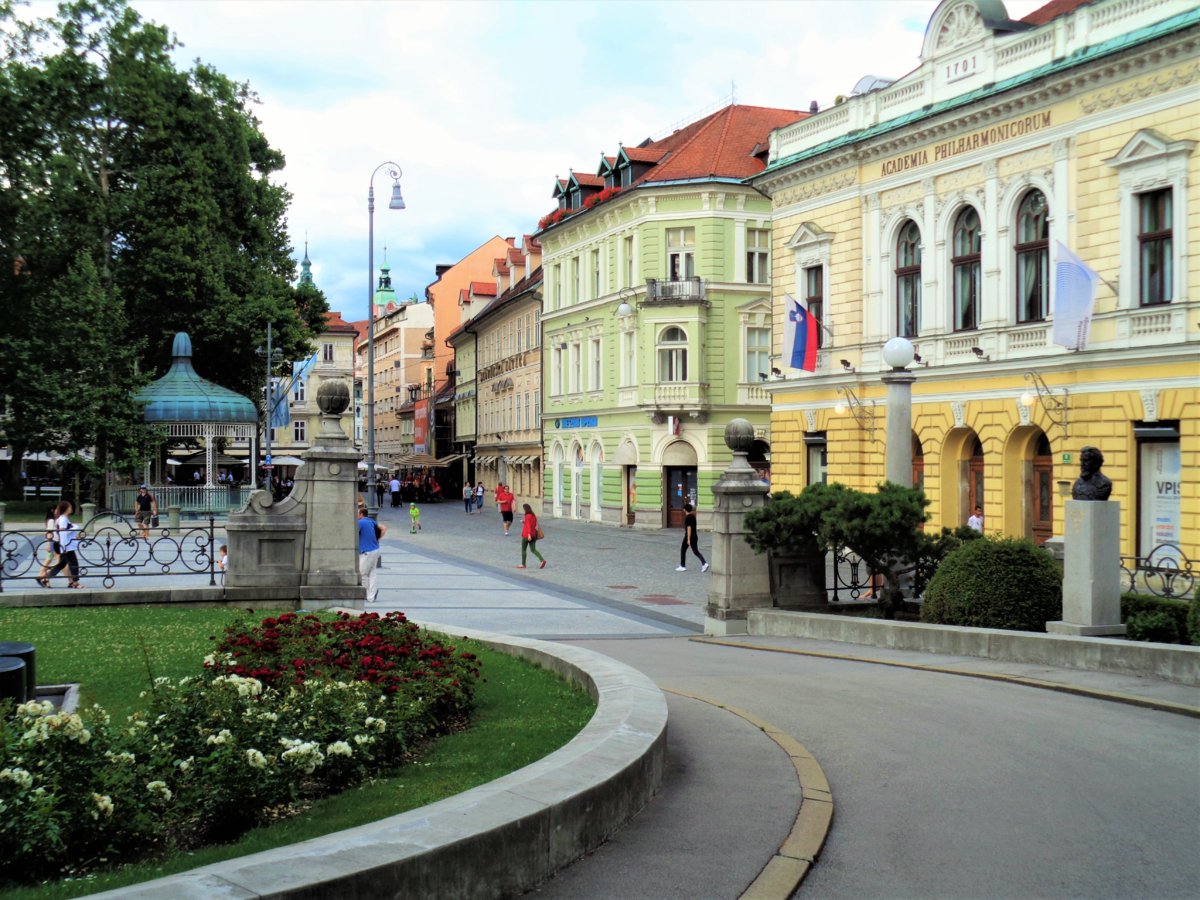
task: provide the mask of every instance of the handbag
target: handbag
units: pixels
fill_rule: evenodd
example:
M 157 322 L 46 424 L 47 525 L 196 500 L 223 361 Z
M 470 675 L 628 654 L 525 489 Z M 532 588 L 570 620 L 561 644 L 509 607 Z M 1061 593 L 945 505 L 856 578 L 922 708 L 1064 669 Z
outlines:
M 156 516 L 152 516 L 151 522 L 151 526 L 156 528 L 159 527 L 159 516 L 155 515 Z
M 542 528 L 538 527 L 536 531 L 536 540 L 540 540 L 544 539 L 544 532 Z

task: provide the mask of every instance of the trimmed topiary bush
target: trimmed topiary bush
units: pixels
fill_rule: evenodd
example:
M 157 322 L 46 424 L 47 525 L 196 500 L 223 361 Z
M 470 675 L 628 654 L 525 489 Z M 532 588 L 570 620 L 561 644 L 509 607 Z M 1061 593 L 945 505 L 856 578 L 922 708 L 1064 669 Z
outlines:
M 1121 595 L 1121 619 L 1127 626 L 1127 634 L 1131 639 L 1178 643 L 1188 643 L 1188 624 L 1189 606 L 1188 601 L 1172 598 L 1163 598 L 1131 593 L 1126 593 Z M 1155 637 L 1134 637 L 1135 619 L 1144 619 L 1148 616 L 1154 616 L 1158 622 L 1163 616 L 1170 620 L 1170 625 L 1155 626 Z M 1146 627 L 1144 620 L 1135 626 L 1138 630 Z
M 1028 540 L 987 537 L 966 542 L 944 559 L 929 584 L 921 610 L 921 621 L 929 623 L 1044 632 L 1046 622 L 1060 619 L 1062 614 L 1061 571 L 1051 555 Z

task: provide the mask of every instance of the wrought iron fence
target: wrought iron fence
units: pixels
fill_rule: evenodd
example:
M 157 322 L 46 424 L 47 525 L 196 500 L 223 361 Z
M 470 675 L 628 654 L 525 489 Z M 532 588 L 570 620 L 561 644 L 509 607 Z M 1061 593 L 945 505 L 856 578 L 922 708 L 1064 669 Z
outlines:
M 167 528 L 150 528 L 147 533 L 126 516 L 107 510 L 99 513 L 80 527 L 77 554 L 80 580 L 99 577 L 105 589 L 113 589 L 118 578 L 208 574 L 210 587 L 217 584 L 217 567 L 214 518 L 210 513 L 205 521 L 173 531 Z M 0 531 L 0 592 L 13 588 L 13 582 L 36 583 L 45 563 L 55 557 L 52 541 L 43 528 L 34 530 Z
M 1155 596 L 1165 598 L 1189 598 L 1196 587 L 1196 577 L 1192 562 L 1183 552 L 1179 545 L 1171 543 L 1157 545 L 1147 556 L 1121 556 L 1122 575 L 1128 592 L 1146 591 Z
M 878 599 L 886 584 L 883 574 L 872 571 L 863 559 L 846 547 L 838 547 L 827 556 L 827 589 L 830 602 L 869 600 Z M 932 573 L 926 565 L 917 562 L 899 570 L 900 588 L 905 600 L 919 601 Z

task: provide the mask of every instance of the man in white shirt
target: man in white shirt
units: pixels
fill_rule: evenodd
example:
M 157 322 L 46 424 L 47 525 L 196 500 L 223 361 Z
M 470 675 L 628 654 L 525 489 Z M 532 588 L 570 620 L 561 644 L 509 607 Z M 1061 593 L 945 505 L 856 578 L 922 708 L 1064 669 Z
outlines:
M 389 489 L 391 493 L 391 506 L 395 508 L 400 506 L 401 498 L 401 486 L 397 477 L 393 476 L 389 483 Z
M 974 514 L 968 518 L 967 526 L 974 530 L 982 533 L 984 525 L 982 506 L 976 505 L 974 509 Z

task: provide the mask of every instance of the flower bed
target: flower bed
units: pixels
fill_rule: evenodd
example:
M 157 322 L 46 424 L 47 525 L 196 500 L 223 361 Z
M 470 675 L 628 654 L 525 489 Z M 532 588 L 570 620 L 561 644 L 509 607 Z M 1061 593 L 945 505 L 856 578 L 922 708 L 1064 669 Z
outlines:
M 148 706 L 116 726 L 98 705 L 82 715 L 59 713 L 47 702 L 29 702 L 0 717 L 0 852 L 6 879 L 83 873 L 98 866 L 233 838 L 253 826 L 289 814 L 313 798 L 335 792 L 399 765 L 417 741 L 458 724 L 471 707 L 480 668 L 476 657 L 428 640 L 400 613 L 329 619 L 288 613 L 255 625 L 244 623 L 230 627 L 198 676 L 176 680 L 158 678 L 144 695 Z

